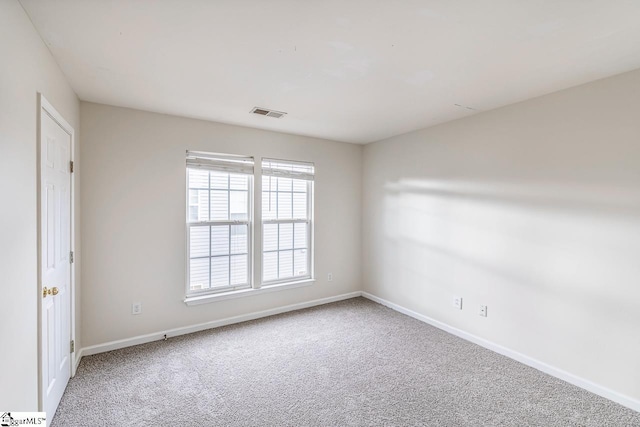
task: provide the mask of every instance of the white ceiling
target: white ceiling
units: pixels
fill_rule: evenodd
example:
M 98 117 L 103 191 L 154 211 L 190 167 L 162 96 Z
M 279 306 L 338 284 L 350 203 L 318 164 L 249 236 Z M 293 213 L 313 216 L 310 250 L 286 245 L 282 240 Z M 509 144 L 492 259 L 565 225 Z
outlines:
M 364 144 L 501 106 L 640 67 L 640 0 L 438 0 L 422 1 L 330 0 L 134 0 L 20 0 L 79 97 L 87 101 Z M 255 105 L 289 113 L 281 120 L 248 113 Z

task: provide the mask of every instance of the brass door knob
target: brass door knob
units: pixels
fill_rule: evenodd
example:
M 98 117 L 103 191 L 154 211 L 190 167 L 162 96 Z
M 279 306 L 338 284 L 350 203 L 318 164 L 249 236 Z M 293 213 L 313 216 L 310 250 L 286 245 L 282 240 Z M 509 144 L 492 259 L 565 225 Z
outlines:
M 57 287 L 53 287 L 51 290 L 51 292 L 54 296 L 58 294 L 59 291 Z
M 44 288 L 43 286 L 42 295 L 43 293 L 43 298 L 46 298 L 47 295 L 49 290 L 48 290 L 46 286 Z

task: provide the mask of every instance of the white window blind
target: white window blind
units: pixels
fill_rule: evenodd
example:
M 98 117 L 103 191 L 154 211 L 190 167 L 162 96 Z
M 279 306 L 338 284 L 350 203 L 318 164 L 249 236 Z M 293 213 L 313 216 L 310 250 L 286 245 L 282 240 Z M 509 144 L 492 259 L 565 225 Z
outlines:
M 312 181 L 314 180 L 314 172 L 315 168 L 313 163 L 280 160 L 274 159 L 262 159 L 262 175 L 289 178 L 301 180 Z
M 187 279 L 187 296 L 249 287 L 251 282 L 251 241 L 250 234 L 252 217 L 251 200 L 253 173 L 253 158 L 197 152 L 187 152 L 186 162 L 187 170 L 187 244 L 188 251 Z
M 248 157 L 227 155 L 220 155 L 202 152 L 188 151 L 186 160 L 188 168 L 197 168 L 218 171 L 224 171 L 234 173 L 253 175 L 254 169 L 254 161 L 252 157 Z
M 313 163 L 268 159 L 262 159 L 262 198 L 263 262 L 262 281 L 265 285 L 312 278 L 312 194 L 315 169 Z

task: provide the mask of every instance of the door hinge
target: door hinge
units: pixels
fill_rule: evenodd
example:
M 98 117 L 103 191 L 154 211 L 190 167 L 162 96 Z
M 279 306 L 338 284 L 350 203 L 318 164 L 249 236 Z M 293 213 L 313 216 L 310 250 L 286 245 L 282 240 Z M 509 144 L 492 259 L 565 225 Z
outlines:
M 72 161 L 70 161 L 70 173 L 73 173 L 74 171 L 74 162 Z
M 75 352 L 75 342 L 76 341 L 72 340 L 70 342 L 70 352 L 73 353 Z
M 72 250 L 70 253 L 70 263 L 74 263 L 74 253 Z

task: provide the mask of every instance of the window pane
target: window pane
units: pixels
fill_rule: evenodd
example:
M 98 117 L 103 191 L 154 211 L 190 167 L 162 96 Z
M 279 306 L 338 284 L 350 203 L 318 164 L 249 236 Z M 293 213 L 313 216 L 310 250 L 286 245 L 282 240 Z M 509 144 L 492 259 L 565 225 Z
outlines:
M 292 191 L 292 179 L 290 178 L 286 178 L 278 177 L 277 180 L 278 180 L 278 184 L 277 191 L 281 192 L 285 191 L 290 192 Z
M 220 255 L 225 255 L 229 254 L 229 226 L 225 225 L 221 226 L 211 226 L 211 256 Z
M 288 249 L 293 249 L 293 223 L 287 224 L 279 224 L 279 250 Z
M 188 187 L 192 188 L 209 189 L 209 172 L 206 170 L 193 168 L 188 170 Z
M 278 224 L 263 224 L 263 251 L 273 251 L 278 249 Z
M 189 193 L 189 198 L 188 205 L 190 206 L 197 205 L 198 203 L 198 191 L 196 190 L 190 190 Z
M 278 252 L 269 252 L 263 254 L 263 277 L 264 281 L 270 281 L 278 279 L 277 272 Z
M 229 174 L 224 172 L 211 171 L 211 189 L 229 189 Z
M 246 220 L 248 217 L 248 192 L 244 191 L 230 191 L 230 208 L 231 220 Z
M 214 258 L 211 258 L 211 287 L 228 286 L 229 284 L 229 257 L 218 257 Z
M 209 288 L 209 258 L 201 258 L 197 259 L 190 259 L 190 290 L 196 290 Z
M 189 241 L 190 245 L 189 250 L 190 258 L 203 257 L 209 257 L 209 226 L 193 226 L 189 227 L 190 231 L 190 236 Z
M 310 181 L 294 178 L 291 173 L 290 177 L 262 175 L 262 215 L 263 221 L 269 221 L 278 220 L 278 224 L 263 224 L 263 281 L 270 282 L 308 275 L 310 270 L 309 259 L 310 248 L 309 231 L 310 223 L 294 223 L 294 220 L 309 220 L 311 213 L 309 209 Z M 302 164 L 291 162 L 262 159 L 263 173 L 269 173 L 268 169 L 284 172 L 304 172 L 313 176 L 314 169 L 312 164 Z
M 292 218 L 292 193 L 283 193 L 277 192 L 278 202 L 278 219 L 288 219 Z
M 293 276 L 293 251 L 279 251 L 279 278 L 285 278 Z
M 295 229 L 295 240 L 294 244 L 296 249 L 308 248 L 308 244 L 307 239 L 308 238 L 307 233 L 308 225 L 305 223 L 297 223 L 294 225 Z
M 293 179 L 293 191 L 298 192 L 307 192 L 307 183 L 309 182 L 305 181 L 307 180 Z
M 189 189 L 189 222 L 205 221 L 209 220 L 209 194 L 208 190 L 199 190 Z
M 231 257 L 231 285 L 239 285 L 248 283 L 247 271 L 247 255 L 237 255 Z
M 308 263 L 307 252 L 306 248 L 301 250 L 294 250 L 294 272 L 295 276 L 304 276 L 308 274 Z
M 273 192 L 262 192 L 262 204 L 263 220 L 267 220 L 276 219 L 276 211 L 277 213 L 276 207 L 277 199 L 276 197 L 277 193 Z
M 235 190 L 243 190 L 248 191 L 248 185 L 249 179 L 248 175 L 238 174 L 230 174 L 230 189 Z
M 188 243 L 189 268 L 188 287 L 191 292 L 203 289 L 220 290 L 232 285 L 242 285 L 250 283 L 251 254 L 249 250 L 250 224 L 241 224 L 214 225 L 210 222 L 249 221 L 252 213 L 249 208 L 252 175 L 221 170 L 210 170 L 205 167 L 218 167 L 235 166 L 239 163 L 222 156 L 217 159 L 215 154 L 188 153 L 187 160 L 187 199 Z M 275 196 L 273 206 L 276 213 L 277 196 Z M 273 179 L 274 192 L 278 181 Z M 209 224 L 193 224 L 199 222 L 208 222 Z M 275 266 L 277 275 L 277 253 Z M 253 163 L 247 159 L 246 164 Z M 205 166 L 198 168 L 196 164 Z
M 228 192 L 224 191 L 212 190 L 211 193 L 211 220 L 228 220 L 228 208 L 229 210 Z
M 307 219 L 307 197 L 306 193 L 293 193 L 293 218 L 300 219 Z
M 248 251 L 247 245 L 248 239 L 247 235 L 248 231 L 248 225 L 231 225 L 231 254 L 246 254 Z
M 198 215 L 198 210 L 197 206 L 190 206 L 189 208 L 188 215 L 189 219 L 188 220 L 189 222 L 196 221 L 197 221 Z
M 267 176 L 263 175 L 262 178 L 262 190 L 266 192 L 267 191 L 276 191 L 277 189 L 277 178 L 271 176 Z

